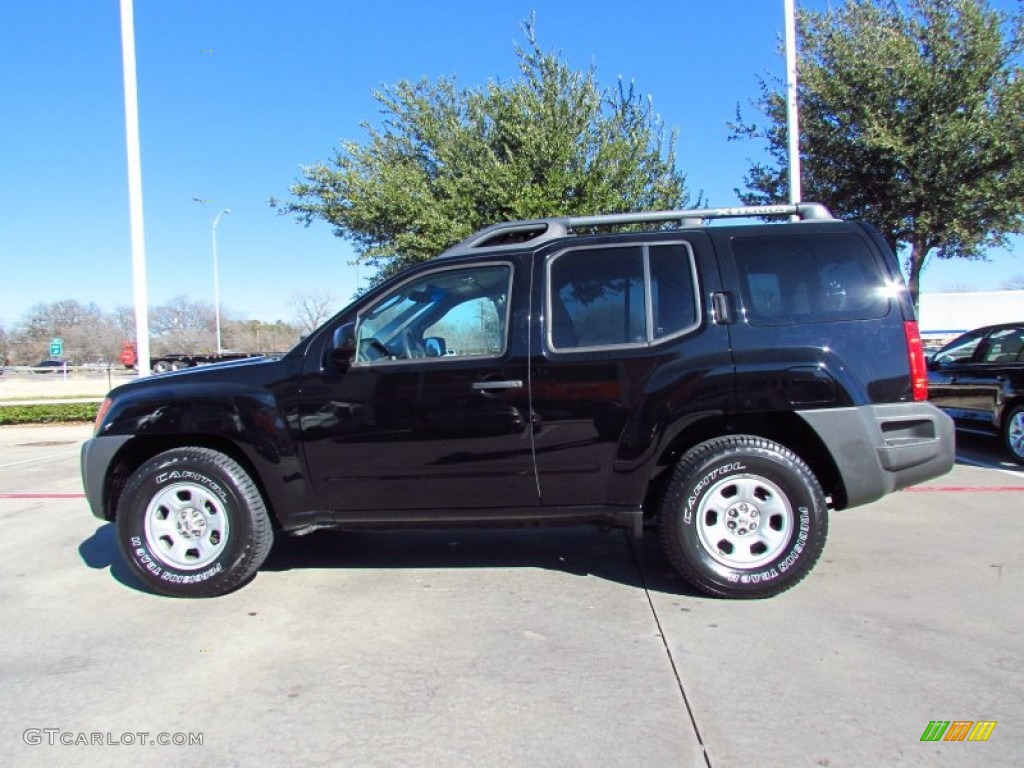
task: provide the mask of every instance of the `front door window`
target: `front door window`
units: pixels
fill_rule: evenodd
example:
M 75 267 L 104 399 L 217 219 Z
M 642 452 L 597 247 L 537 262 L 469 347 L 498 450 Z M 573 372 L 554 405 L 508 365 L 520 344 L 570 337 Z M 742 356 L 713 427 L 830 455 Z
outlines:
M 356 364 L 375 363 L 425 358 L 499 357 L 505 353 L 508 299 L 511 271 L 507 264 L 493 264 L 469 268 L 443 270 L 409 281 L 362 314 L 358 322 Z

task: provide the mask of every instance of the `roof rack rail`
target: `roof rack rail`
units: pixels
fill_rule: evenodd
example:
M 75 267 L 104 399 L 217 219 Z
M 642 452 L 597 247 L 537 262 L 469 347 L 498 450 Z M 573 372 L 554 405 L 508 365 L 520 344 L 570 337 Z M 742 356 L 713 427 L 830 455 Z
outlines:
M 495 250 L 513 248 L 527 242 L 533 245 L 567 236 L 575 229 L 585 228 L 676 221 L 682 227 L 701 226 L 707 220 L 730 218 L 788 216 L 804 221 L 832 220 L 832 213 L 821 203 L 798 203 L 796 204 L 639 212 L 559 217 L 505 222 L 492 225 L 480 230 L 443 252 L 438 258 L 470 254 L 484 249 Z

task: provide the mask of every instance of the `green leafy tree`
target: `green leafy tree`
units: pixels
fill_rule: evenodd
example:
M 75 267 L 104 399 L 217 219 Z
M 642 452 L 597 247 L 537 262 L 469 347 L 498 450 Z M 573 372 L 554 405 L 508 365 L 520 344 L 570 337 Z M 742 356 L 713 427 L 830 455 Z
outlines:
M 872 221 L 894 249 L 904 247 L 909 287 L 916 304 L 921 273 L 931 257 L 982 259 L 988 247 L 1005 245 L 1007 234 L 1021 232 L 1024 219 L 1024 81 L 1020 58 L 1024 45 L 1024 15 L 1011 16 L 991 9 L 983 0 L 909 0 L 903 5 L 892 0 L 848 0 L 824 12 L 801 11 L 798 15 L 798 65 L 803 199 L 825 202 L 835 213 Z M 746 204 L 783 202 L 788 195 L 785 91 L 781 83 L 761 80 L 761 95 L 754 104 L 768 120 L 764 125 L 746 124 L 738 113 L 732 136 L 767 140 L 770 161 L 752 164 L 740 196 Z
M 385 118 L 378 127 L 365 123 L 367 142 L 344 141 L 332 161 L 303 168 L 303 178 L 291 187 L 292 202 L 270 200 L 272 205 L 308 225 L 315 220 L 329 221 L 338 236 L 352 240 L 359 258 L 376 268 L 379 280 L 410 264 L 428 259 L 482 227 L 501 220 L 680 207 L 687 202 L 684 176 L 675 169 L 675 132 L 666 132 L 649 99 L 636 94 L 633 85 L 601 90 L 593 67 L 584 72 L 573 70 L 557 55 L 539 49 L 531 20 L 522 26 L 529 45 L 515 48 L 522 77 L 510 83 L 492 82 L 481 88 L 460 88 L 454 79 L 400 83 L 373 93 Z

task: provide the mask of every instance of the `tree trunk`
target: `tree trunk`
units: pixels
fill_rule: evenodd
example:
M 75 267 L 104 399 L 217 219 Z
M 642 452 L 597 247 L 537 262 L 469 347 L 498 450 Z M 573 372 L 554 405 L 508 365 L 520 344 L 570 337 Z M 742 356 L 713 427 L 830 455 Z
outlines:
M 911 252 L 909 258 L 909 264 L 908 287 L 915 311 L 915 315 L 919 317 L 920 313 L 919 308 L 919 294 L 920 276 L 924 266 L 929 250 L 924 244 L 918 241 L 911 242 Z

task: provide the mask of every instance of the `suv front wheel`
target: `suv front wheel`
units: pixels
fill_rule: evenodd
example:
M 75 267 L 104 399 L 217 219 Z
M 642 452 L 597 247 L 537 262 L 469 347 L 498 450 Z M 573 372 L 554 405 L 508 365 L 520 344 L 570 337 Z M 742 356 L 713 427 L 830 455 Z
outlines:
M 729 598 L 761 598 L 773 596 L 795 585 L 813 568 L 826 542 L 828 521 L 826 501 L 821 486 L 809 467 L 789 449 L 763 438 L 747 435 L 711 439 L 693 448 L 681 458 L 671 478 L 662 501 L 659 516 L 659 534 L 665 552 L 678 571 L 697 588 L 711 595 Z
M 229 456 L 214 450 L 196 447 L 170 449 L 146 461 L 130 478 L 119 500 L 117 516 L 117 534 L 122 554 L 146 585 L 157 592 L 177 597 L 208 597 L 230 592 L 251 579 L 268 554 L 273 538 L 272 526 L 260 492 L 247 472 Z

